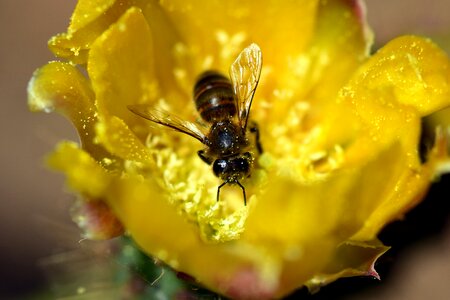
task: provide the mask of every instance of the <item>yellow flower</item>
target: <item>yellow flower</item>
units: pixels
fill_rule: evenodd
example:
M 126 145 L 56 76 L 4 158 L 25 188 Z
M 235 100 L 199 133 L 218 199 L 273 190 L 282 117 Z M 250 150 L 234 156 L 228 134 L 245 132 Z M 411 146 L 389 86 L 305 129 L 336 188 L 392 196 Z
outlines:
M 79 132 L 82 148 L 72 142 L 62 142 L 49 159 L 50 165 L 67 176 L 69 186 L 90 203 L 106 203 L 122 223 L 126 231 L 146 253 L 193 277 L 206 287 L 230 297 L 249 299 L 281 297 L 304 285 L 312 291 L 340 277 L 363 275 L 377 276 L 372 264 L 387 248 L 377 240 L 377 234 L 384 225 L 402 215 L 420 201 L 438 171 L 448 171 L 445 133 L 438 132 L 435 146 L 422 164 L 418 152 L 421 118 L 450 105 L 450 63 L 445 53 L 427 39 L 411 36 L 397 38 L 369 57 L 372 35 L 365 22 L 361 1 L 210 1 L 80 0 L 73 15 L 68 31 L 51 39 L 49 45 L 56 56 L 69 62 L 51 62 L 36 71 L 29 85 L 29 107 L 37 111 L 57 111 L 70 119 Z M 221 182 L 196 154 L 202 145 L 188 136 L 156 126 L 132 114 L 126 107 L 132 104 L 157 104 L 187 120 L 194 121 L 197 117 L 191 93 L 197 76 L 203 71 L 213 69 L 226 73 L 238 53 L 253 42 L 261 47 L 264 62 L 250 117 L 259 124 L 264 152 L 257 160 L 258 166 L 244 182 L 248 203 L 244 207 L 241 189 L 228 186 L 221 190 L 221 201 L 216 202 L 217 187 Z M 113 228 L 103 230 L 117 235 L 119 225 Z

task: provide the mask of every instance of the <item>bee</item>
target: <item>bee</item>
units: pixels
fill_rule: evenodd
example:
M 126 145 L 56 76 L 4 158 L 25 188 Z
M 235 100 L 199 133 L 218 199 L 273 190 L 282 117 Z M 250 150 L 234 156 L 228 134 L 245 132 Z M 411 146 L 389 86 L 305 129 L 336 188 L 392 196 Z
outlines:
M 261 146 L 258 128 L 256 122 L 249 122 L 249 115 L 252 102 L 260 77 L 262 65 L 262 55 L 259 46 L 255 44 L 251 44 L 240 53 L 232 64 L 229 71 L 230 79 L 216 71 L 206 71 L 199 76 L 193 90 L 193 96 L 196 108 L 202 120 L 210 126 L 208 131 L 203 130 L 196 124 L 182 119 L 162 110 L 153 108 L 147 105 L 128 105 L 130 111 L 150 121 L 189 135 L 203 143 L 207 147 L 198 151 L 198 155 L 203 161 L 212 166 L 212 172 L 224 182 L 217 187 L 217 201 L 219 201 L 221 188 L 227 184 L 236 184 L 241 188 L 243 193 L 244 205 L 246 205 L 246 197 L 245 188 L 240 181 L 249 176 L 254 166 L 255 150 L 259 155 L 263 151 Z M 253 142 L 249 139 L 250 134 L 254 135 Z

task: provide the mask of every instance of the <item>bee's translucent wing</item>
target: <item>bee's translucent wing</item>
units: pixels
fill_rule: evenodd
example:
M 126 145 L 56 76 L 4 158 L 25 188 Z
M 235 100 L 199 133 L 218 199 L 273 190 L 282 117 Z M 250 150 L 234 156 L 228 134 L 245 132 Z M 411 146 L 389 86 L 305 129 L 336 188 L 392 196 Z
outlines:
M 262 52 L 257 44 L 253 43 L 243 50 L 232 64 L 229 71 L 235 94 L 237 98 L 236 101 L 238 109 L 238 115 L 241 127 L 241 128 L 245 130 L 247 123 L 251 105 L 254 94 L 259 81 L 262 65 Z
M 131 105 L 127 106 L 129 110 L 137 115 L 142 117 L 153 122 L 166 126 L 177 131 L 182 132 L 191 136 L 203 143 L 206 141 L 205 134 L 199 129 L 197 125 L 191 122 L 183 120 L 180 118 L 171 114 L 165 110 L 157 109 L 155 107 L 148 105 Z

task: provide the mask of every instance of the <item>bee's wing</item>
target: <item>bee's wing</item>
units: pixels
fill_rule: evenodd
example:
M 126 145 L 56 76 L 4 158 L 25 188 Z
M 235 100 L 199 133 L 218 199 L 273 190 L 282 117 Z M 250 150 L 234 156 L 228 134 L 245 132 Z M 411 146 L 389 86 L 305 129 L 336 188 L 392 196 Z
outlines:
M 247 123 L 250 109 L 255 91 L 259 81 L 262 65 L 262 52 L 257 44 L 253 43 L 243 50 L 232 64 L 229 71 L 235 94 L 237 98 L 236 101 L 238 109 L 238 115 L 241 128 L 245 130 Z
M 180 118 L 171 114 L 165 110 L 157 109 L 150 105 L 130 105 L 127 106 L 130 111 L 146 119 L 151 121 L 168 127 L 177 131 L 182 132 L 191 136 L 203 143 L 207 141 L 204 133 L 199 129 L 197 125 L 191 122 L 183 120 Z

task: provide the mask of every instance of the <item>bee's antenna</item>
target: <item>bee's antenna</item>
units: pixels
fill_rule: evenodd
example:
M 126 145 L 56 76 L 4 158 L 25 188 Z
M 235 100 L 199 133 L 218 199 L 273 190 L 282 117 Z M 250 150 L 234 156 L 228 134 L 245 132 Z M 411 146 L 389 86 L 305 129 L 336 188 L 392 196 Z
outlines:
M 246 207 L 246 196 L 245 187 L 237 180 L 235 180 L 234 183 L 236 183 L 241 188 L 243 192 L 244 204 Z M 220 193 L 220 189 L 229 182 L 227 180 L 220 185 L 218 186 L 217 195 L 217 201 L 219 201 Z
M 217 203 L 219 200 L 220 194 L 220 190 L 224 185 L 228 183 L 226 180 L 225 182 L 224 182 L 220 185 L 219 186 L 217 190 Z

